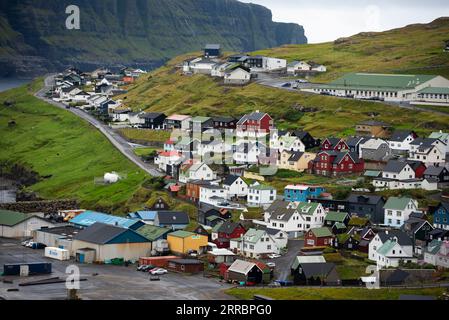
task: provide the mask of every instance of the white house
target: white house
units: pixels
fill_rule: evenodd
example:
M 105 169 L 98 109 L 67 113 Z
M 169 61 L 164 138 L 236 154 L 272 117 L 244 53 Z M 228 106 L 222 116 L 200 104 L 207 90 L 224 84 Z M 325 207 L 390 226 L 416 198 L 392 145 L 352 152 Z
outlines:
M 449 153 L 449 133 L 446 133 L 440 130 L 439 132 L 434 132 L 429 135 L 429 138 L 433 139 L 437 139 L 441 141 L 445 144 L 446 148 L 446 153 Z
M 230 67 L 234 65 L 233 63 L 228 62 L 221 64 L 217 64 L 212 68 L 211 75 L 213 77 L 218 77 L 222 78 L 225 76 L 226 70 Z
M 227 195 L 226 194 L 226 190 L 223 188 L 219 186 L 214 184 L 209 184 L 211 185 L 201 185 L 200 190 L 199 201 L 203 203 L 208 204 L 215 206 L 219 206 L 220 204 L 221 203 L 226 202 Z
M 241 238 L 235 239 L 231 239 L 230 244 L 230 249 L 235 250 L 240 254 L 247 257 L 254 258 L 259 258 L 261 255 L 272 254 L 272 253 L 279 254 L 281 249 L 273 238 L 265 230 L 249 229 Z
M 444 268 L 449 269 L 449 241 L 433 240 L 428 245 L 424 253 L 424 261 L 429 264 L 440 267 Z
M 283 134 L 279 134 L 278 129 L 273 129 L 270 134 L 270 148 L 277 149 L 281 153 L 284 151 L 301 152 L 305 152 L 305 146 L 299 137 L 293 136 L 289 133 Z
M 264 145 L 249 141 L 245 142 L 241 141 L 236 143 L 235 149 L 233 153 L 233 160 L 238 164 L 257 164 L 259 160 L 259 156 L 261 152 L 265 147 Z
M 424 163 L 426 167 L 433 166 L 444 166 L 446 159 L 446 149 L 447 147 L 445 143 L 438 139 L 424 138 L 418 138 L 409 144 L 411 147 L 409 156 L 409 160 L 420 161 Z
M 111 118 L 112 116 L 112 121 L 119 122 L 124 122 L 129 121 L 129 114 L 132 112 L 128 109 L 114 109 L 110 114 Z
M 310 71 L 311 69 L 311 67 L 307 62 L 303 61 L 293 61 L 287 65 L 287 73 L 291 74 L 295 74 L 299 72 Z
M 247 201 L 249 206 L 259 207 L 273 203 L 276 199 L 277 195 L 276 189 L 270 186 L 259 184 L 258 183 L 251 185 L 248 189 L 248 196 Z
M 378 269 L 392 267 L 398 267 L 400 262 L 402 261 L 406 263 L 409 262 L 417 262 L 417 259 L 413 257 L 413 254 L 409 251 L 407 246 L 403 246 L 399 243 L 397 238 L 393 237 L 393 238 L 389 239 L 382 244 L 377 250 L 377 265 Z
M 398 244 L 402 247 L 402 251 L 406 252 L 407 256 L 413 256 L 413 245 L 411 240 L 405 232 L 397 230 L 387 230 L 385 231 L 381 231 L 375 235 L 375 237 L 370 241 L 369 245 L 368 256 L 369 260 L 373 261 L 377 263 L 378 259 L 378 249 L 382 247 L 388 240 L 395 239 Z
M 158 155 L 155 159 L 155 163 L 161 171 L 167 172 L 167 168 L 174 165 L 178 165 L 182 163 L 182 155 L 178 152 L 174 150 L 170 150 L 172 151 L 168 151 L 160 152 Z
M 145 113 L 143 112 L 132 112 L 130 113 L 129 114 L 129 122 L 131 126 L 135 127 L 139 127 L 144 124 L 145 124 L 145 119 L 139 116 Z
M 289 202 L 280 200 L 276 200 L 264 213 L 264 221 L 268 228 L 279 230 L 286 232 L 289 238 L 295 238 L 300 236 L 309 229 L 323 227 L 326 212 L 321 203 L 295 202 Z
M 223 183 L 223 187 L 226 191 L 227 195 L 227 198 L 230 199 L 236 197 L 240 198 L 241 197 L 246 197 L 248 194 L 248 185 L 241 177 L 232 175 L 228 175 L 224 181 Z
M 244 85 L 250 82 L 251 78 L 251 72 L 247 69 L 243 67 L 239 66 L 238 67 L 227 69 L 224 74 L 224 83 L 230 85 Z
M 388 141 L 389 146 L 393 153 L 407 153 L 409 152 L 411 148 L 410 144 L 417 138 L 417 134 L 412 131 L 408 131 L 401 130 L 393 132 L 393 133 L 391 137 Z
M 198 163 L 191 163 L 185 164 L 180 168 L 179 182 L 186 183 L 190 181 L 196 180 L 200 180 L 211 181 L 217 179 L 215 172 L 206 164 L 202 162 Z
M 387 201 L 384 206 L 384 224 L 392 227 L 399 228 L 408 220 L 411 213 L 418 211 L 418 201 L 410 198 L 404 197 L 390 197 Z

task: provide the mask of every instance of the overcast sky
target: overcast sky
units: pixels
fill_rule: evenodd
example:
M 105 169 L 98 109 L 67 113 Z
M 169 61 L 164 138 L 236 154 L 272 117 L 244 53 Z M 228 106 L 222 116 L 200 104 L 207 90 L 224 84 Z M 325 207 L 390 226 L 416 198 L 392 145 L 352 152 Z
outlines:
M 245 2 L 259 4 L 267 7 L 272 10 L 274 21 L 285 22 L 293 22 L 303 25 L 310 43 L 332 41 L 338 38 L 352 35 L 366 31 L 383 31 L 415 23 L 426 23 L 443 16 L 449 16 L 449 0 L 348 0 L 342 1 L 328 0 L 239 0 Z

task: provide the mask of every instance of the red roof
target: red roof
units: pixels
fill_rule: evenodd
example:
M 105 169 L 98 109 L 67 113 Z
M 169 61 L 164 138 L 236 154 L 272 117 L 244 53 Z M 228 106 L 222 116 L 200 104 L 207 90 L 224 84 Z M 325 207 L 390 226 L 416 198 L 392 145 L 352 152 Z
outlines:
M 178 185 L 173 185 L 169 187 L 170 191 L 175 192 L 179 192 L 179 191 L 181 187 Z
M 174 150 L 170 151 L 162 151 L 159 155 L 163 157 L 169 157 L 180 156 L 180 153 L 177 151 Z
M 172 140 L 170 139 L 166 141 L 165 144 L 172 145 L 173 145 L 176 143 Z

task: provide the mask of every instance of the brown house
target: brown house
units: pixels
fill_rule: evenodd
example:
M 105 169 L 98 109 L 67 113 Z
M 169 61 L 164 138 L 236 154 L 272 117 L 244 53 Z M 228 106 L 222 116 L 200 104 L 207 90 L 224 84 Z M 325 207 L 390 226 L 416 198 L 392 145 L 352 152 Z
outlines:
M 200 189 L 202 186 L 209 185 L 209 182 L 202 180 L 193 180 L 195 181 L 191 181 L 186 184 L 186 195 L 189 200 L 194 202 L 198 202 L 200 197 Z
M 177 259 L 173 260 L 169 260 L 167 269 L 177 272 L 187 273 L 194 274 L 199 273 L 204 271 L 204 264 L 202 261 L 194 259 Z
M 390 125 L 383 122 L 373 120 L 369 120 L 360 123 L 356 125 L 356 135 L 383 138 L 388 138 L 391 134 L 391 129 L 392 129 Z

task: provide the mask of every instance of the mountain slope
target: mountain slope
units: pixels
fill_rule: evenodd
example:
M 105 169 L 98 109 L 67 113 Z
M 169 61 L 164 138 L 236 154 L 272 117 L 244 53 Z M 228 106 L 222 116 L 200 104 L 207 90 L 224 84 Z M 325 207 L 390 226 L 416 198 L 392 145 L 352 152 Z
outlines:
M 443 116 L 430 113 L 405 110 L 398 107 L 380 103 L 343 99 L 285 91 L 261 86 L 255 83 L 242 88 L 226 87 L 219 82 L 207 76 L 197 75 L 191 77 L 183 76 L 177 66 L 188 56 L 182 56 L 171 61 L 165 66 L 142 78 L 134 85 L 129 88 L 129 92 L 122 97 L 127 105 L 135 110 L 139 109 L 164 112 L 168 114 L 179 112 L 195 115 L 215 115 L 220 114 L 240 116 L 247 112 L 259 109 L 271 113 L 283 128 L 293 128 L 302 127 L 320 137 L 337 134 L 342 136 L 354 133 L 354 125 L 359 121 L 370 118 L 372 114 L 378 114 L 377 119 L 388 122 L 399 128 L 415 129 L 419 134 L 427 134 L 434 130 L 446 130 L 449 123 L 449 116 Z M 322 76 L 317 80 L 329 80 L 351 71 L 395 72 L 411 72 L 417 68 L 419 72 L 425 72 L 449 75 L 449 53 L 443 52 L 444 37 L 449 34 L 449 24 L 447 19 L 440 19 L 430 24 L 411 26 L 402 29 L 375 34 L 362 34 L 332 43 L 291 46 L 265 50 L 258 53 L 287 58 L 291 60 L 302 57 L 329 65 L 329 72 Z M 416 41 L 422 42 L 420 47 Z
M 110 65 L 133 64 L 148 67 L 159 65 L 168 59 L 180 54 L 196 50 L 208 42 L 221 43 L 225 50 L 250 51 L 292 43 L 307 43 L 303 28 L 298 25 L 273 22 L 271 11 L 264 7 L 231 0 L 109 0 L 100 1 L 76 0 L 46 1 L 42 0 L 3 0 L 0 4 L 0 31 L 1 37 L 0 66 L 4 73 L 35 71 L 58 68 L 71 64 L 86 68 L 104 64 Z M 71 4 L 80 6 L 81 30 L 66 30 L 65 25 L 65 7 Z M 34 63 L 27 63 L 30 56 Z

